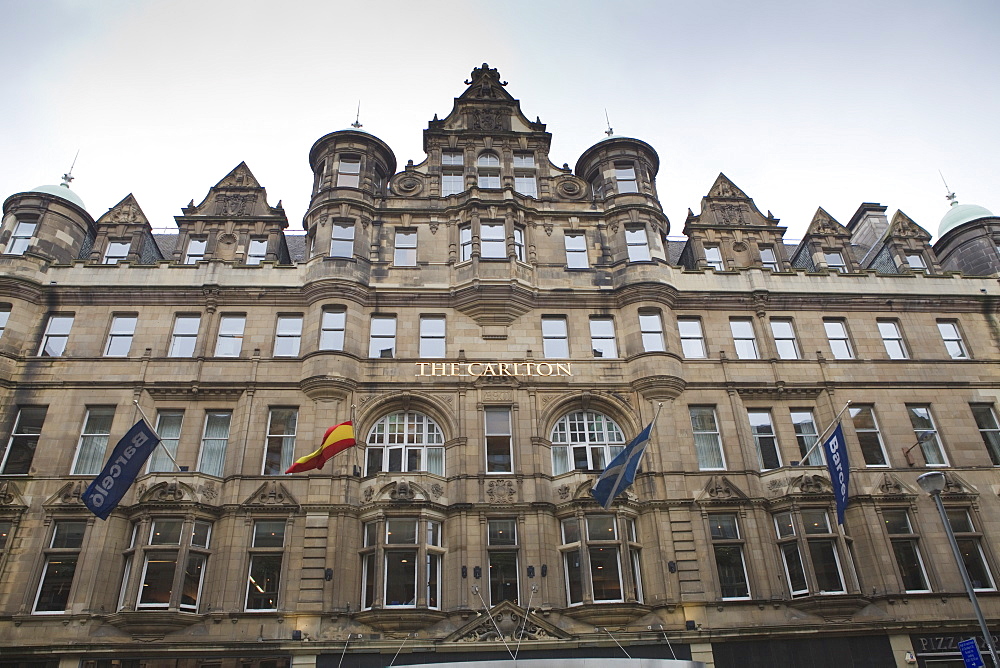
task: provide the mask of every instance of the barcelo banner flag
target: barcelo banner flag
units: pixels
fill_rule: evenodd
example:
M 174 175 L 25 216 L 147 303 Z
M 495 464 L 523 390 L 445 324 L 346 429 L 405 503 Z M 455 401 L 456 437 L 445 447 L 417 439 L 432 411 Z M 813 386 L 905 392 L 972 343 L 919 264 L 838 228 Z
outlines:
M 329 428 L 324 435 L 319 449 L 297 460 L 287 469 L 286 473 L 296 473 L 316 469 L 321 469 L 330 458 L 356 444 L 353 426 L 351 420 Z
M 104 468 L 87 488 L 83 495 L 84 504 L 98 517 L 105 520 L 116 507 L 161 439 L 141 418 L 116 445 Z
M 844 521 L 844 514 L 848 501 L 849 475 L 849 463 L 841 424 L 838 422 L 837 426 L 833 433 L 824 441 L 823 446 L 833 487 L 838 517 L 838 524 L 842 525 Z

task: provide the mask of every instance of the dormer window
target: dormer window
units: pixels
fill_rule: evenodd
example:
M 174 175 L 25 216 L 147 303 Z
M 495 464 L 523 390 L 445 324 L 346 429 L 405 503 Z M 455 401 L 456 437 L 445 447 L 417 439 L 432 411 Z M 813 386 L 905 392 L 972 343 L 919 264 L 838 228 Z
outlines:
M 638 192 L 635 167 L 631 162 L 615 162 L 615 176 L 618 193 L 634 193 Z
M 478 173 L 478 185 L 480 188 L 497 189 L 501 188 L 500 181 L 500 164 L 499 157 L 494 152 L 485 152 L 479 156 L 477 161 Z
M 184 264 L 194 264 L 204 259 L 207 243 L 207 239 L 190 239 L 188 243 L 187 250 L 185 256 Z
M 835 252 L 824 252 L 825 261 L 829 269 L 841 273 L 847 273 L 847 267 L 842 253 L 833 251 Z
M 442 181 L 441 192 L 442 196 L 446 196 L 461 193 L 464 189 L 464 178 L 463 174 L 464 160 L 463 153 L 458 151 L 446 151 L 442 153 Z
M 337 187 L 350 187 L 355 188 L 359 187 L 360 179 L 361 162 L 360 157 L 354 156 L 342 156 L 339 163 L 337 179 Z
M 912 270 L 924 270 L 928 269 L 921 253 L 917 252 L 918 253 L 906 253 L 905 258 L 907 263 Z
M 258 265 L 266 258 L 267 246 L 267 240 L 261 239 L 250 239 L 246 260 L 246 264 L 251 265 Z
M 704 246 L 706 262 L 709 267 L 717 271 L 723 271 L 724 267 L 720 249 L 718 246 Z
M 761 246 L 760 250 L 762 267 L 774 271 L 779 271 L 780 269 L 775 252 L 774 248 L 769 246 Z
M 130 248 L 130 242 L 110 242 L 106 250 L 103 263 L 106 264 L 115 264 L 126 259 Z
M 538 188 L 535 173 L 535 166 L 534 155 L 531 153 L 514 153 L 514 165 L 515 191 L 523 195 L 533 197 L 537 197 Z

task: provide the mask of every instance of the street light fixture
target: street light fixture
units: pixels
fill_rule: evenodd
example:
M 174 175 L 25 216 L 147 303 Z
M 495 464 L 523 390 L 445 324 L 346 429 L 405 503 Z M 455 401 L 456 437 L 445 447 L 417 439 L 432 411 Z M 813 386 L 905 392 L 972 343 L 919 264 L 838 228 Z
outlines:
M 962 577 L 969 598 L 972 603 L 979 625 L 993 662 L 993 667 L 1000 667 L 992 637 L 988 628 L 963 559 L 953 530 L 941 499 L 941 493 L 945 487 L 946 481 L 944 473 L 939 471 L 933 471 L 922 475 L 917 478 L 918 485 L 934 499 L 950 543 L 955 560 Z

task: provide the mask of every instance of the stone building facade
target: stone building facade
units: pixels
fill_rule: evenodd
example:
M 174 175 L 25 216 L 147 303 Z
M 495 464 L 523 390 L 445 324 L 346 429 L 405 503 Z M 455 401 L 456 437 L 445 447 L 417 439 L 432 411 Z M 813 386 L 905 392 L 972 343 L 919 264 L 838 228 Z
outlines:
M 943 496 L 989 621 L 1000 620 L 1000 426 L 999 219 L 979 206 L 953 214 L 938 244 L 907 215 L 865 202 L 845 226 L 819 208 L 801 244 L 785 244 L 781 223 L 721 173 L 675 240 L 657 197 L 658 154 L 642 140 L 611 135 L 584 152 L 573 169 L 550 162 L 547 126 L 524 115 L 496 69 L 476 67 L 451 112 L 424 130 L 425 161 L 398 170 L 390 147 L 357 127 L 318 139 L 308 156 L 315 177 L 303 234 L 286 234 L 288 220 L 243 163 L 181 211 L 175 235 L 157 235 L 132 195 L 95 220 L 69 187 L 45 186 L 6 198 L 0 241 L 0 666 L 377 666 L 519 657 L 692 659 L 708 665 L 956 665 L 957 642 L 978 628 L 933 505 L 914 482 L 927 469 L 943 469 L 949 484 Z M 144 413 L 164 442 L 106 522 L 86 510 L 80 498 L 118 440 Z M 600 471 L 659 412 L 636 484 L 604 511 L 589 494 Z M 840 418 L 851 466 L 851 501 L 841 527 L 822 453 L 808 451 Z M 359 444 L 309 474 L 283 475 L 293 460 L 315 450 L 326 427 L 353 419 Z

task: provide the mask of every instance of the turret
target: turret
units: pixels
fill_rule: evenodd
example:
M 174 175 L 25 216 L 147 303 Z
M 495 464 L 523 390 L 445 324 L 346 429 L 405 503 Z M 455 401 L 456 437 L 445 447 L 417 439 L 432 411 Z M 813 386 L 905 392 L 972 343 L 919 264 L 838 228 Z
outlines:
M 95 221 L 86 210 L 80 197 L 69 188 L 69 182 L 74 178 L 67 174 L 62 185 L 45 185 L 8 197 L 3 206 L 3 222 L 0 231 L 0 246 L 4 255 L 17 256 L 35 256 L 55 264 L 67 264 L 79 257 L 82 251 L 91 246 L 96 235 Z

